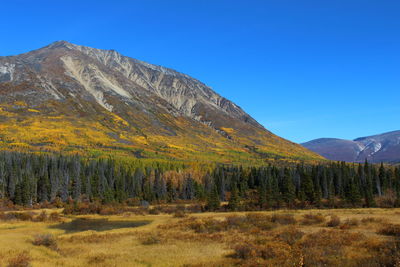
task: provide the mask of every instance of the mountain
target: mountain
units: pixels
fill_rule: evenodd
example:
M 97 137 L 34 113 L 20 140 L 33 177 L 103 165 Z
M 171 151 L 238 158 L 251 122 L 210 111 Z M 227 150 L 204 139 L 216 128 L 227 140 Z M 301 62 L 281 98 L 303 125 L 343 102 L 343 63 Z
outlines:
M 323 156 L 328 159 L 333 160 L 353 162 L 364 162 L 366 158 L 370 162 L 377 163 L 384 162 L 393 163 L 400 162 L 400 131 L 393 131 L 390 132 L 372 136 L 358 138 L 353 140 L 348 140 L 329 138 L 316 139 L 302 144 L 305 147 Z
M 219 162 L 250 162 L 262 159 L 313 160 L 321 160 L 320 156 L 296 144 L 276 136 L 267 130 L 238 106 L 215 92 L 203 83 L 189 76 L 168 68 L 154 65 L 122 55 L 114 50 L 103 50 L 77 45 L 64 41 L 58 41 L 40 49 L 14 56 L 0 57 L 0 148 L 33 151 L 54 151 L 77 152 L 94 156 L 112 154 L 123 156 L 134 156 L 140 158 L 173 158 L 183 160 L 195 160 Z

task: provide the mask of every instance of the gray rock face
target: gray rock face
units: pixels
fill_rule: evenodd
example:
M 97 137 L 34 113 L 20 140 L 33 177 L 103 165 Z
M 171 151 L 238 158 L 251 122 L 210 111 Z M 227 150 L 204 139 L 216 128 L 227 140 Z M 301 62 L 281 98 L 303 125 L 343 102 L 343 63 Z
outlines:
M 329 159 L 333 160 L 353 162 L 362 162 L 366 160 L 375 163 L 384 162 L 393 163 L 400 162 L 400 131 L 395 131 L 377 135 L 358 138 L 354 140 L 348 140 L 329 138 L 316 139 L 302 144 L 305 147 Z

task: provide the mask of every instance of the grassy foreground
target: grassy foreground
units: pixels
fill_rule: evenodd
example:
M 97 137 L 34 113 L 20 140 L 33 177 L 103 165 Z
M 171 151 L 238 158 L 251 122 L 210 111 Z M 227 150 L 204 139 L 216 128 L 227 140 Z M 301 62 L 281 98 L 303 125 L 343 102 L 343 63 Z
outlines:
M 55 220 L 0 220 L 0 266 L 336 266 L 400 266 L 400 255 L 396 240 L 400 234 L 400 209 L 347 209 L 345 210 L 312 210 L 239 213 L 214 213 L 141 215 L 129 213 L 107 216 L 94 215 L 80 216 L 61 216 Z M 47 214 L 56 211 L 60 214 L 61 210 L 46 210 Z M 35 210 L 33 216 L 39 216 L 41 211 Z

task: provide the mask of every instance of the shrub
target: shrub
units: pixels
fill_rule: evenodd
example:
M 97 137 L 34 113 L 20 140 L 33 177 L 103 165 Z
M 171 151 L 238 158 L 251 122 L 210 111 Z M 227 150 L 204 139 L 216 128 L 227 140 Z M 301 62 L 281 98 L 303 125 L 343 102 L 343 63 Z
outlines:
M 363 240 L 365 236 L 359 233 L 346 232 L 335 230 L 320 230 L 320 231 L 310 234 L 304 237 L 300 243 L 301 250 L 304 256 L 304 266 L 344 266 L 343 262 L 345 261 L 345 247 L 351 246 L 354 242 L 358 242 Z
M 139 206 L 140 204 L 140 199 L 138 198 L 129 198 L 125 201 L 126 205 L 131 206 Z
M 59 213 L 57 212 L 52 212 L 51 214 L 50 212 L 49 219 L 49 220 L 53 222 L 57 222 L 61 221 L 61 217 Z
M 301 223 L 304 225 L 308 225 L 319 224 L 325 222 L 325 217 L 321 214 L 313 214 L 309 213 L 311 214 L 305 214 L 303 215 L 303 219 Z
M 293 226 L 291 226 L 281 230 L 278 234 L 276 234 L 275 238 L 288 244 L 292 246 L 293 245 L 299 240 L 303 237 L 304 233 Z
M 178 218 L 183 218 L 187 216 L 187 215 L 184 211 L 180 210 L 178 210 L 174 213 L 173 217 Z
M 194 205 L 190 205 L 186 207 L 186 210 L 191 213 L 199 213 L 204 211 L 204 207 L 202 205 L 198 204 L 192 204 Z
M 280 242 L 268 242 L 264 244 L 257 245 L 257 244 L 250 242 L 246 241 L 233 246 L 234 252 L 233 257 L 241 259 L 246 261 L 246 263 L 251 263 L 253 259 L 258 264 L 254 266 L 281 266 L 289 260 L 293 256 L 291 247 L 287 244 Z M 262 260 L 272 260 L 272 262 L 266 263 L 265 261 L 262 265 Z M 241 266 L 253 266 L 251 265 L 241 264 Z
M 57 244 L 56 240 L 52 234 L 39 234 L 35 235 L 33 240 L 32 243 L 33 245 L 38 246 L 43 246 L 56 250 L 57 248 Z
M 34 217 L 35 214 L 32 212 L 16 212 L 14 213 L 17 220 L 26 221 L 33 221 Z
M 101 253 L 88 257 L 88 263 L 91 264 L 97 264 L 102 263 L 108 259 L 107 254 L 103 253 Z
M 266 231 L 272 230 L 273 229 L 277 227 L 277 224 L 270 221 L 262 221 L 258 222 L 254 222 L 254 225 L 260 229 Z
M 146 236 L 141 239 L 141 244 L 144 245 L 152 245 L 157 244 L 161 242 L 160 238 L 156 235 L 155 234 L 151 234 Z
M 233 215 L 227 217 L 226 218 L 225 220 L 226 224 L 226 228 L 239 228 L 242 230 L 249 227 L 247 217 L 243 216 L 239 216 Z
M 31 259 L 28 252 L 27 251 L 23 251 L 14 257 L 9 260 L 7 267 L 27 267 L 31 266 L 30 261 Z
M 42 211 L 39 215 L 35 217 L 34 221 L 38 222 L 42 222 L 47 221 L 48 217 L 46 211 Z
M 148 213 L 152 215 L 156 215 L 160 214 L 160 213 L 159 209 L 155 208 L 150 208 L 152 209 L 149 209 Z
M 368 250 L 368 254 L 363 258 L 357 261 L 353 266 L 399 266 L 400 260 L 400 254 L 399 245 L 398 241 L 384 241 L 374 238 L 370 238 L 361 244 L 361 248 L 365 248 Z
M 377 231 L 378 234 L 391 236 L 395 236 L 400 237 L 400 224 L 387 224 L 383 226 Z
M 113 215 L 121 213 L 117 208 L 118 207 L 107 206 L 103 206 L 105 207 L 101 207 L 98 213 L 101 215 Z
M 283 225 L 294 224 L 296 224 L 297 221 L 296 220 L 292 214 L 273 214 L 271 218 L 271 222 L 275 222 Z
M 0 211 L 2 211 L 15 210 L 16 208 L 13 202 L 10 200 L 6 198 L 0 198 Z
M 6 213 L 2 212 L 0 214 L 0 220 L 7 221 L 11 220 L 15 220 L 17 219 L 15 213 L 11 212 Z
M 189 218 L 184 221 L 181 221 L 179 224 L 189 228 L 197 233 L 213 233 L 227 230 L 227 223 L 222 221 L 211 218 L 208 218 L 198 219 Z
M 330 219 L 330 221 L 328 221 L 327 226 L 330 227 L 336 227 L 340 225 L 341 221 L 339 217 L 335 215 L 332 215 Z
M 352 219 L 347 219 L 339 228 L 343 230 L 349 229 L 351 228 L 359 225 L 359 220 L 358 220 L 354 218 Z
M 369 223 L 380 223 L 384 222 L 384 219 L 380 218 L 372 217 L 367 217 L 365 218 L 364 218 L 360 221 L 364 224 Z
M 246 218 L 250 221 L 255 223 L 267 221 L 271 221 L 271 216 L 265 214 L 259 213 L 247 213 L 246 216 Z
M 251 243 L 247 242 L 244 242 L 239 244 L 234 247 L 234 251 L 235 251 L 233 256 L 237 258 L 243 259 L 247 259 L 252 258 L 257 256 L 257 249 L 255 245 Z

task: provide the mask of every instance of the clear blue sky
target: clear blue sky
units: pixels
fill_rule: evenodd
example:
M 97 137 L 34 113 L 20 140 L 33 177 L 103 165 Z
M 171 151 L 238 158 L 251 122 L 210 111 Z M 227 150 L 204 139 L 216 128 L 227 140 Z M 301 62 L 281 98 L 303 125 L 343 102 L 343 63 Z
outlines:
M 106 49 L 114 49 L 126 55 L 152 63 L 169 67 L 188 74 L 204 82 L 222 95 L 235 102 L 272 132 L 296 142 L 301 142 L 320 137 L 352 138 L 400 129 L 400 0 L 337 0 L 327 1 L 287 0 L 199 1 L 184 0 L 100 1 L 12 1 L 1 2 L 0 55 L 12 55 L 42 47 L 56 40 L 66 40 L 77 44 Z

